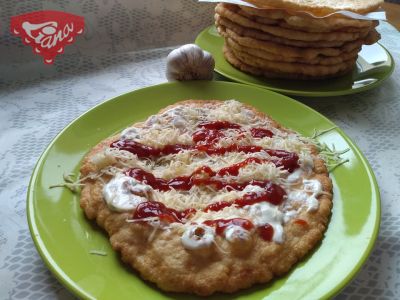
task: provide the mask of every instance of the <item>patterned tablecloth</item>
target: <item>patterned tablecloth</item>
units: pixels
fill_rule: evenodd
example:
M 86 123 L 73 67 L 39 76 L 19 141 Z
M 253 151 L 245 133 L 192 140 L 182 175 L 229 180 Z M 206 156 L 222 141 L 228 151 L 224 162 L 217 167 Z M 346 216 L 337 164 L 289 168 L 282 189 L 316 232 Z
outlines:
M 75 118 L 93 106 L 117 95 L 142 87 L 165 82 L 165 58 L 172 46 L 193 41 L 199 31 L 212 22 L 213 6 L 186 0 L 153 0 L 141 1 L 119 0 L 94 0 L 74 1 L 26 0 L 22 1 L 0 1 L 0 184 L 0 299 L 73 299 L 72 295 L 51 275 L 40 258 L 31 239 L 26 219 L 26 195 L 28 182 L 35 163 L 44 149 L 60 130 Z M 307 99 L 298 99 L 325 115 L 342 128 L 362 150 L 371 164 L 377 178 L 382 198 L 382 220 L 380 233 L 374 250 L 359 274 L 337 297 L 337 299 L 400 299 L 400 105 L 399 68 L 396 68 L 393 75 L 379 88 L 356 95 L 331 98 Z M 54 65 L 50 66 L 42 64 L 41 57 L 34 55 L 29 47 L 23 46 L 20 39 L 9 34 L 9 20 L 11 16 L 42 9 L 55 9 L 84 16 L 86 24 L 84 35 L 78 37 L 76 43 L 67 47 L 64 54 L 57 57 Z M 382 44 L 386 46 L 395 58 L 396 64 L 400 65 L 400 34 L 390 25 L 384 23 L 378 28 L 382 35 Z

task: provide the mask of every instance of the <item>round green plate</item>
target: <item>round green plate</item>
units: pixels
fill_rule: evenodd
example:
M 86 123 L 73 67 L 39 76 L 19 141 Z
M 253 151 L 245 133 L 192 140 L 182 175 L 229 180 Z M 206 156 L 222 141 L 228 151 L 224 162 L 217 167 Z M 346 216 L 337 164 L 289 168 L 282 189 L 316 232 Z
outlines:
M 225 60 L 222 51 L 224 40 L 217 32 L 215 26 L 210 26 L 201 32 L 196 39 L 195 43 L 203 49 L 210 52 L 213 56 L 215 60 L 215 71 L 231 80 L 276 91 L 286 94 L 291 95 L 314 97 L 320 97 L 336 96 L 357 93 L 379 86 L 387 78 L 391 75 L 394 69 L 394 61 L 389 52 L 381 45 L 377 43 L 373 45 L 363 47 L 357 60 L 357 64 L 352 73 L 337 78 L 313 81 L 280 79 L 268 79 L 247 74 L 235 68 Z
M 311 135 L 314 129 L 330 129 L 334 124 L 312 109 L 287 97 L 264 89 L 229 82 L 186 82 L 162 84 L 130 92 L 98 105 L 75 120 L 58 135 L 43 153 L 34 170 L 29 187 L 27 205 L 28 219 L 32 237 L 41 256 L 49 268 L 60 281 L 75 294 L 83 298 L 110 299 L 205 299 L 187 295 L 180 295 L 162 292 L 154 285 L 141 280 L 139 276 L 121 263 L 118 254 L 112 251 L 105 233 L 85 218 L 79 206 L 79 196 L 64 188 L 49 188 L 49 186 L 62 182 L 63 173 L 78 172 L 81 160 L 87 151 L 103 139 L 123 129 L 136 121 L 142 120 L 166 106 L 182 99 L 235 99 L 250 104 L 267 113 L 282 124 L 307 136 Z M 326 298 L 335 294 L 349 282 L 367 258 L 377 236 L 380 218 L 380 204 L 378 188 L 373 174 L 365 158 L 347 136 L 339 129 L 335 129 L 321 136 L 321 141 L 334 144 L 337 149 L 351 148 L 345 155 L 349 162 L 339 167 L 331 174 L 334 184 L 334 202 L 332 218 L 322 243 L 306 259 L 295 266 L 291 273 L 268 284 L 261 285 L 230 295 L 214 295 L 208 299 L 264 299 L 313 299 Z M 107 256 L 89 254 L 93 250 L 106 252 Z

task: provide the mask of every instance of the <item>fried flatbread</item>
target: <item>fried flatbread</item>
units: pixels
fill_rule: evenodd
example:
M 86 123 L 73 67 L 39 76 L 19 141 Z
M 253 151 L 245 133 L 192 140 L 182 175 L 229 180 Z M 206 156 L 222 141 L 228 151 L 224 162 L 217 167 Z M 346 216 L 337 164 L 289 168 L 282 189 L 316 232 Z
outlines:
M 232 5 L 226 5 L 223 3 L 221 3 L 216 6 L 215 11 L 216 13 L 225 18 L 244 27 L 256 29 L 276 36 L 293 40 L 306 41 L 310 42 L 313 41 L 353 41 L 364 37 L 369 33 L 370 28 L 363 28 L 358 32 L 343 32 L 339 31 L 323 32 L 307 32 L 299 30 L 290 29 L 273 25 L 270 25 L 258 23 L 239 14 L 233 10 L 231 10 Z
M 232 53 L 240 60 L 246 64 L 258 68 L 272 71 L 277 72 L 293 74 L 300 74 L 315 77 L 317 78 L 339 73 L 349 69 L 355 63 L 356 57 L 336 64 L 326 65 L 311 64 L 292 62 L 270 61 L 265 59 L 250 55 L 245 52 L 235 49 L 231 49 Z
M 278 37 L 262 31 L 255 29 L 244 27 L 237 24 L 215 13 L 215 22 L 216 26 L 222 26 L 230 29 L 236 33 L 237 35 L 242 36 L 253 38 L 257 40 L 269 41 L 283 45 L 290 46 L 306 48 L 332 47 L 339 47 L 341 46 L 346 42 L 342 41 L 319 41 L 318 43 L 312 42 L 293 40 L 285 38 Z
M 353 19 L 345 17 L 341 17 L 333 16 L 320 19 L 311 17 L 312 16 L 302 13 L 290 13 L 285 10 L 279 9 L 257 9 L 245 6 L 236 6 L 236 10 L 238 12 L 248 18 L 251 16 L 255 17 L 255 22 L 264 22 L 265 19 L 269 21 L 274 21 L 276 22 L 271 24 L 278 24 L 279 21 L 280 26 L 290 26 L 289 28 L 304 30 L 304 29 L 316 32 L 325 32 L 339 30 L 343 31 L 350 30 L 358 31 L 362 28 L 370 28 L 377 25 L 377 21 Z M 235 8 L 231 6 L 233 11 Z
M 306 48 L 287 46 L 272 42 L 268 41 L 264 41 L 258 40 L 248 37 L 240 36 L 233 31 L 228 28 L 221 26 L 217 26 L 218 31 L 223 37 L 230 38 L 239 44 L 246 47 L 263 50 L 274 54 L 307 59 L 313 59 L 321 55 L 328 57 L 332 57 L 341 55 L 344 53 L 352 52 L 354 49 L 358 49 L 364 44 L 360 41 L 346 43 L 340 47 Z
M 341 71 L 337 73 L 328 74 L 319 76 L 312 76 L 303 74 L 295 73 L 285 73 L 280 70 L 273 70 L 266 68 L 262 68 L 249 65 L 237 58 L 234 54 L 228 47 L 224 46 L 223 49 L 224 56 L 229 63 L 243 72 L 251 74 L 257 76 L 261 76 L 267 78 L 276 79 L 274 78 L 287 79 L 311 80 L 320 79 L 324 79 L 338 77 L 348 73 L 352 71 L 355 65 L 349 65 L 348 68 Z
M 331 214 L 332 198 L 332 186 L 324 162 L 319 156 L 315 146 L 292 131 L 284 128 L 265 114 L 250 106 L 234 101 L 212 101 L 188 100 L 171 105 L 143 122 L 134 124 L 122 133 L 102 141 L 87 154 L 82 163 L 81 175 L 84 179 L 80 203 L 88 219 L 93 220 L 108 233 L 113 249 L 119 252 L 123 261 L 137 270 L 144 279 L 154 282 L 163 290 L 208 295 L 217 292 L 233 292 L 260 283 L 265 283 L 288 272 L 293 266 L 315 247 L 322 238 Z M 209 205 L 232 200 L 242 196 L 242 201 L 258 199 L 257 203 L 246 202 L 248 206 L 229 205 L 219 210 L 206 210 Z M 195 173 L 201 177 L 190 177 L 194 185 L 188 190 L 183 188 L 182 180 L 201 166 L 206 166 L 219 173 Z M 241 217 L 247 228 L 232 224 L 221 231 L 221 219 L 230 221 Z M 162 211 L 142 210 L 143 206 L 157 203 L 167 206 Z M 276 188 L 283 202 L 272 204 L 271 185 Z M 292 164 L 297 156 L 297 166 L 291 165 L 292 170 L 285 164 L 283 158 L 290 154 Z M 138 169 L 158 177 L 134 177 Z M 180 218 L 178 212 L 191 208 L 197 210 Z M 224 153 L 208 152 L 207 145 L 213 149 L 231 149 Z M 143 212 L 156 214 L 151 218 L 142 217 Z M 238 174 L 231 170 L 233 166 L 241 166 Z M 176 145 L 181 145 L 179 151 L 175 153 Z M 218 187 L 217 181 L 225 187 Z M 127 148 L 133 145 L 140 148 Z
M 357 58 L 360 48 L 355 49 L 349 52 L 346 52 L 338 56 L 334 56 L 328 57 L 322 55 L 318 56 L 313 59 L 307 59 L 294 57 L 290 57 L 285 55 L 279 55 L 273 54 L 269 52 L 258 49 L 251 48 L 243 46 L 237 43 L 233 40 L 229 38 L 225 38 L 225 43 L 230 49 L 242 52 L 247 54 L 250 56 L 261 59 L 277 63 L 281 62 L 306 64 L 313 65 L 326 65 L 324 66 L 334 65 L 345 62 L 349 60 L 353 61 Z
M 247 2 L 251 3 L 255 5 L 260 8 L 275 8 L 296 11 L 305 11 L 311 13 L 316 16 L 324 16 L 341 10 L 345 10 L 350 11 L 361 14 L 365 14 L 369 12 L 375 11 L 383 2 L 383 0 L 343 0 L 339 1 L 335 0 L 270 0 L 248 0 Z

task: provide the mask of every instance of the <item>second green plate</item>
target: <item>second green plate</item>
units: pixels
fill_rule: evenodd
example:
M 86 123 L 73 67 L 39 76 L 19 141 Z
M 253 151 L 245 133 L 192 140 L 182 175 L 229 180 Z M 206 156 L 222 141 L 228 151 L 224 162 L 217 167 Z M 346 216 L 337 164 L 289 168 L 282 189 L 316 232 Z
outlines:
M 314 97 L 320 97 L 337 96 L 357 93 L 377 87 L 386 79 L 390 76 L 394 69 L 394 61 L 389 52 L 381 45 L 377 43 L 373 45 L 363 47 L 357 60 L 357 64 L 352 73 L 337 78 L 313 81 L 278 79 L 268 79 L 247 74 L 235 68 L 225 60 L 222 50 L 224 40 L 217 32 L 215 26 L 210 26 L 201 32 L 198 36 L 195 42 L 198 46 L 211 53 L 215 60 L 215 71 L 231 80 L 280 92 L 285 94 L 292 95 Z

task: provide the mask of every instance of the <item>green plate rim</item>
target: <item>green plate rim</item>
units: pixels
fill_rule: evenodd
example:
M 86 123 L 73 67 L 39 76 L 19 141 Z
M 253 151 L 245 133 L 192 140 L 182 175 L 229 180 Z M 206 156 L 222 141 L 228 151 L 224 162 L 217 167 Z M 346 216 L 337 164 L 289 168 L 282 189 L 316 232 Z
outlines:
M 51 272 L 52 274 L 61 284 L 75 295 L 82 299 L 92 299 L 80 288 L 75 283 L 75 282 L 68 277 L 52 258 L 45 245 L 37 229 L 37 225 L 34 219 L 33 196 L 34 198 L 34 185 L 38 175 L 39 170 L 48 152 L 60 136 L 76 121 L 82 117 L 87 113 L 101 104 L 100 103 L 82 114 L 73 120 L 56 135 L 43 152 L 36 163 L 29 182 L 27 194 L 27 202 L 26 207 L 28 224 L 31 236 L 37 251 L 47 267 Z M 113 99 L 109 99 L 108 101 Z
M 327 295 L 327 299 L 331 298 L 337 294 L 349 284 L 352 279 L 360 272 L 362 267 L 367 260 L 371 253 L 375 245 L 379 232 L 381 220 L 381 200 L 379 188 L 375 175 L 368 161 L 356 144 L 345 134 L 341 128 L 336 127 L 336 129 L 346 141 L 350 145 L 354 148 L 354 152 L 358 155 L 364 165 L 365 165 L 368 172 L 369 178 L 373 184 L 372 186 L 375 194 L 377 207 L 376 210 L 376 222 L 372 233 L 371 240 L 366 249 L 359 262 L 340 284 Z M 324 116 L 322 115 L 326 120 L 330 122 L 336 126 L 334 123 Z
M 270 90 L 281 93 L 287 95 L 309 97 L 331 97 L 347 95 L 354 94 L 366 91 L 375 88 L 379 86 L 391 76 L 394 70 L 395 66 L 395 61 L 390 53 L 381 43 L 377 42 L 377 44 L 388 54 L 391 63 L 389 71 L 385 73 L 382 78 L 368 85 L 353 89 L 353 88 L 344 90 L 332 91 L 327 92 L 319 91 L 307 91 L 287 89 L 278 88 L 271 86 L 263 85 L 255 83 L 250 82 L 246 80 L 241 79 L 234 75 L 232 75 L 223 71 L 216 65 L 214 71 L 223 76 L 227 78 L 236 82 L 245 84 L 261 88 Z M 197 36 L 194 43 L 199 46 L 201 45 L 201 41 L 204 35 L 208 35 L 208 31 L 216 25 L 210 25 L 201 31 Z M 247 74 L 237 69 L 237 71 L 247 75 L 257 77 L 253 75 Z
M 26 206 L 27 212 L 27 217 L 30 233 L 36 249 L 48 268 L 61 284 L 74 294 L 83 299 L 92 299 L 68 277 L 52 258 L 39 234 L 34 217 L 33 199 L 34 197 L 34 185 L 37 179 L 38 173 L 47 154 L 61 135 L 74 123 L 80 119 L 85 117 L 85 115 L 95 110 L 106 102 L 117 101 L 120 96 L 134 93 L 140 90 L 178 84 L 174 82 L 168 82 L 137 89 L 129 92 L 125 92 L 102 102 L 89 109 L 73 120 L 58 133 L 48 145 L 41 155 L 36 163 L 29 182 L 27 193 L 27 202 Z M 337 285 L 324 295 L 324 298 L 329 299 L 341 291 L 355 276 L 360 271 L 362 266 L 370 255 L 378 236 L 381 220 L 381 200 L 378 185 L 373 171 L 369 163 L 358 147 L 344 132 L 344 131 L 326 117 L 317 111 L 306 105 L 289 97 L 270 90 L 267 90 L 267 92 L 284 97 L 295 105 L 297 105 L 316 114 L 327 122 L 335 126 L 334 130 L 338 132 L 341 136 L 352 148 L 364 166 L 369 178 L 373 192 L 371 196 L 376 205 L 375 222 L 371 237 L 367 246 L 361 256 L 359 261 L 348 275 L 341 280 Z M 258 89 L 265 92 L 267 89 L 255 86 L 250 86 L 240 83 L 221 81 L 210 81 L 214 84 L 223 85 L 236 85 Z

